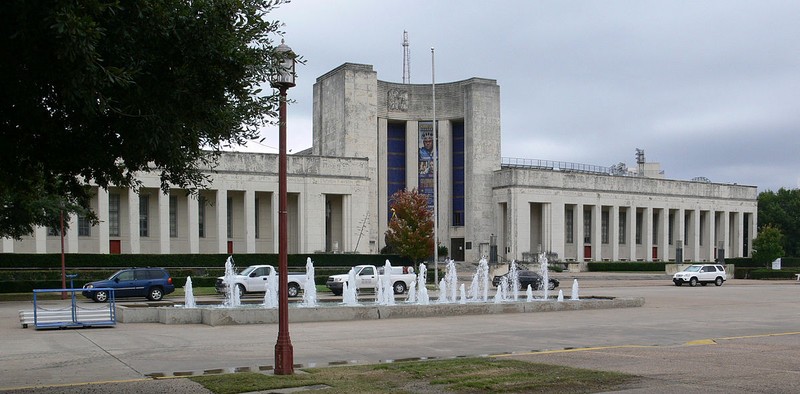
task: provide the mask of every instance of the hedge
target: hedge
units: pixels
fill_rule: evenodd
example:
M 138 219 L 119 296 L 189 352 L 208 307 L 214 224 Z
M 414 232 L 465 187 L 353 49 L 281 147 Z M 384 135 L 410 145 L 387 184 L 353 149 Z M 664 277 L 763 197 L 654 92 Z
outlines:
M 229 255 L 225 254 L 71 254 L 65 254 L 65 265 L 69 268 L 73 267 L 78 268 L 108 267 L 112 268 L 135 267 L 223 267 Z M 332 266 L 352 266 L 362 264 L 370 264 L 382 267 L 387 259 L 395 266 L 412 265 L 410 260 L 396 255 L 352 254 L 289 254 L 288 259 L 289 267 L 305 267 L 307 258 L 311 258 L 315 267 Z M 23 268 L 61 268 L 61 254 L 31 254 L 1 253 L 0 258 L 0 268 L 18 269 Z M 251 265 L 263 264 L 278 265 L 278 254 L 233 254 L 232 258 L 236 267 L 245 267 Z
M 661 262 L 588 262 L 587 266 L 590 272 L 615 272 L 628 271 L 665 272 L 667 263 Z

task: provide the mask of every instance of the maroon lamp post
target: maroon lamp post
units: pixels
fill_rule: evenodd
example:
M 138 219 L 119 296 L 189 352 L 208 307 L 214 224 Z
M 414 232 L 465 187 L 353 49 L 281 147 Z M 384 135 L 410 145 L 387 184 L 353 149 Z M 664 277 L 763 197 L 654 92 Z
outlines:
M 280 70 L 272 76 L 271 86 L 279 90 L 280 95 L 279 116 L 279 254 L 279 304 L 278 308 L 279 320 L 279 327 L 277 341 L 275 347 L 275 365 L 274 374 L 279 375 L 293 375 L 293 349 L 289 333 L 288 322 L 288 223 L 287 200 L 287 162 L 286 129 L 286 97 L 288 89 L 295 86 L 295 54 L 282 40 L 281 44 L 275 49 L 281 58 Z

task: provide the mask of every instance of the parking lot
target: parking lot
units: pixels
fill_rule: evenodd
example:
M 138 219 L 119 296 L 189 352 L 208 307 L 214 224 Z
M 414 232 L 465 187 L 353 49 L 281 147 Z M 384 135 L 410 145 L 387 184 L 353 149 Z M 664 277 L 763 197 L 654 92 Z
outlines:
M 557 273 L 567 296 L 574 276 L 579 279 L 581 296 L 646 297 L 645 305 L 639 308 L 473 316 L 289 324 L 297 367 L 384 362 L 398 360 L 484 355 L 631 373 L 645 377 L 641 387 L 629 387 L 629 392 L 684 392 L 688 391 L 790 393 L 800 389 L 800 282 L 730 280 L 722 286 L 675 287 L 665 275 L 577 274 Z M 17 310 L 31 307 L 29 302 L 0 302 L 0 334 L 4 340 L 0 358 L 0 390 L 19 392 L 87 392 L 83 383 L 102 382 L 120 387 L 130 383 L 151 384 L 153 377 L 171 377 L 237 371 L 270 371 L 278 325 L 207 326 L 203 325 L 119 324 L 115 327 L 39 331 L 20 328 Z M 195 390 L 184 385 L 171 391 Z

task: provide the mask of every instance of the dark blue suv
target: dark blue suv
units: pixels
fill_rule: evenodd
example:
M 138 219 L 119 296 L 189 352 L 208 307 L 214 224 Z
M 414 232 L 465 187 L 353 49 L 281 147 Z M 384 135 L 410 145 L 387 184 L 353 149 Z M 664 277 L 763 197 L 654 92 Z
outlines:
M 150 300 L 155 301 L 161 300 L 163 296 L 174 292 L 175 288 L 171 277 L 165 269 L 161 268 L 132 268 L 121 270 L 115 273 L 105 280 L 87 283 L 83 288 L 82 294 L 86 297 L 98 302 L 106 302 L 110 296 L 108 290 L 91 290 L 95 288 L 114 288 L 114 298 L 135 297 L 145 297 Z

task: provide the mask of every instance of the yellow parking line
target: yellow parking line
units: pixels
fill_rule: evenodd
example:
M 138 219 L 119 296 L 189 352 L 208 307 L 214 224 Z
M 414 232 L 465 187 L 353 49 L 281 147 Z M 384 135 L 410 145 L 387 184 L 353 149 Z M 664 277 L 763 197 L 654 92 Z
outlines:
M 496 358 L 530 355 L 568 353 L 572 352 L 591 351 L 626 348 L 646 348 L 659 347 L 662 345 L 619 345 L 617 346 L 612 346 L 590 347 L 552 350 L 505 354 L 490 355 L 487 357 Z M 787 332 L 781 333 L 760 334 L 744 336 L 738 336 L 717 338 L 699 339 L 686 342 L 681 346 L 714 345 L 719 343 L 716 341 L 765 337 L 793 335 L 800 335 L 800 332 Z

